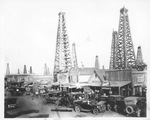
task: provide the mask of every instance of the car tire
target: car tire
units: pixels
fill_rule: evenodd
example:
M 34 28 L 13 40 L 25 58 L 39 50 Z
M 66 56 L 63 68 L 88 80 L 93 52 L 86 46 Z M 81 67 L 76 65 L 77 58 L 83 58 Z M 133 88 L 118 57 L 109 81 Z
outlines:
M 136 112 L 137 117 L 141 117 L 141 109 L 138 108 Z
M 75 112 L 79 113 L 81 111 L 81 107 L 79 105 L 75 105 L 74 110 Z
M 97 115 L 99 112 L 100 111 L 96 108 L 95 107 L 92 111 L 94 115 Z
M 132 106 L 127 106 L 126 108 L 126 112 L 127 114 L 131 114 L 135 111 L 134 110 Z

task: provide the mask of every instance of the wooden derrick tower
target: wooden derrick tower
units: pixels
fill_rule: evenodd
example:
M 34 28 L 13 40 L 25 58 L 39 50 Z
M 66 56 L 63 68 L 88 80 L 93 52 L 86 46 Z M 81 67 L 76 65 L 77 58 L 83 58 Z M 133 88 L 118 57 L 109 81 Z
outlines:
M 44 65 L 44 75 L 47 75 L 48 71 L 46 70 L 48 69 L 46 63 Z
M 99 63 L 99 59 L 97 55 L 96 57 L 95 60 L 95 68 L 99 69 L 100 67 Z
M 145 64 L 143 60 L 142 53 L 141 46 L 139 46 L 137 52 L 136 65 L 137 70 L 140 71 L 144 71 L 142 70 L 146 69 L 147 65 Z
M 141 49 L 140 45 L 138 48 L 137 54 L 137 58 L 135 58 L 135 56 L 133 44 L 131 36 L 129 21 L 128 15 L 128 11 L 124 6 L 120 11 L 120 19 L 119 24 L 118 33 L 115 31 L 113 31 L 112 36 L 111 52 L 110 61 L 109 69 L 138 69 L 136 70 L 141 71 L 147 68 L 147 66 L 143 61 Z
M 55 56 L 54 65 L 54 69 L 53 73 L 54 77 L 54 81 L 57 81 L 57 74 L 60 73 L 68 73 L 68 72 L 71 68 L 72 66 L 71 61 L 70 50 L 68 37 L 67 33 L 66 24 L 65 17 L 65 13 L 63 12 L 61 12 L 58 14 L 59 16 L 58 28 L 57 33 L 56 48 Z
M 110 62 L 109 69 L 115 69 L 116 67 L 116 50 L 117 36 L 117 31 L 113 31 L 112 36 L 111 50 Z
M 27 74 L 27 69 L 25 64 L 24 67 L 23 74 Z
M 120 18 L 119 25 L 118 34 L 118 38 L 116 52 L 116 67 L 114 68 L 118 69 L 122 69 L 135 68 L 135 56 L 134 49 L 131 37 L 130 26 L 129 24 L 128 11 L 124 6 L 120 11 Z
M 78 68 L 78 65 L 76 52 L 76 46 L 74 42 L 72 45 L 72 67 L 77 68 Z
M 32 70 L 32 66 L 30 66 L 30 74 L 33 74 Z
M 9 63 L 7 63 L 6 71 L 6 75 L 9 75 L 10 73 Z

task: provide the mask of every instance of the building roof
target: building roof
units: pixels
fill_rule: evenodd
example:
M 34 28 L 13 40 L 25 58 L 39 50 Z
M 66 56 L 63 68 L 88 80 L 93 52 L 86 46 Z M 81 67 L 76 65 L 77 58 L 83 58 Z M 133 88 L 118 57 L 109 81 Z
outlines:
M 93 73 L 95 69 L 96 68 L 78 68 L 79 75 L 89 75 L 93 74 Z
M 96 72 L 98 73 L 102 74 L 101 73 L 105 74 L 105 69 L 100 69 L 93 67 L 89 67 L 87 68 L 78 68 L 76 69 L 74 68 L 70 70 L 70 75 L 78 75 L 76 74 L 81 75 L 90 75 L 94 73 L 94 71 L 98 71 Z

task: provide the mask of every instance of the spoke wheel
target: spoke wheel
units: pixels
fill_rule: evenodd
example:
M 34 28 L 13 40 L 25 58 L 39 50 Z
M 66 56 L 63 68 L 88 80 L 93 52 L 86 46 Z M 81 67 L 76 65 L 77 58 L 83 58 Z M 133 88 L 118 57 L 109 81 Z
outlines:
M 92 112 L 93 112 L 94 115 L 97 115 L 99 112 L 100 111 L 96 108 L 94 108 Z
M 77 111 L 79 113 L 81 110 L 80 106 L 76 105 L 74 109 L 76 113 Z

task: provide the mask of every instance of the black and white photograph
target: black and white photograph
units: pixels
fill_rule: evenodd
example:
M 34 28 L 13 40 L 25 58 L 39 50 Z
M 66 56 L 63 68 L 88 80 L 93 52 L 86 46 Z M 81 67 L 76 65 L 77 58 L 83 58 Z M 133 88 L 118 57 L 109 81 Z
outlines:
M 150 104 L 148 95 L 149 85 L 148 64 L 150 61 L 149 49 L 150 41 L 150 0 L 0 0 L 0 7 L 0 60 L 2 68 L 1 89 L 1 111 L 3 119 L 12 118 L 22 118 L 63 119 L 67 118 L 74 119 L 101 119 L 105 118 L 110 119 L 118 119 L 122 118 L 135 119 L 139 118 L 144 119 L 150 119 L 149 113 L 150 109 Z

